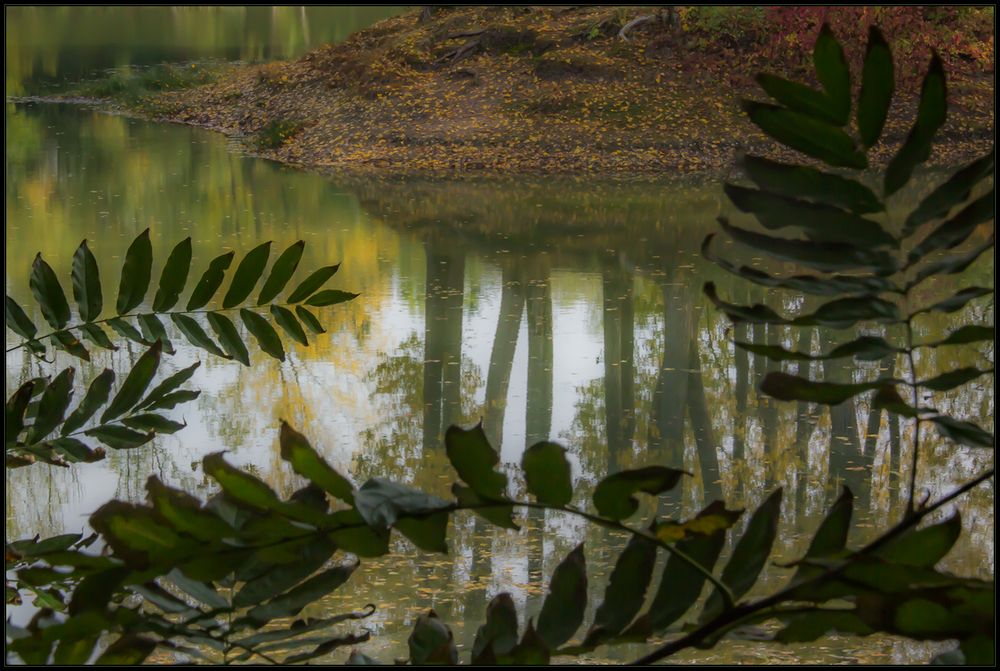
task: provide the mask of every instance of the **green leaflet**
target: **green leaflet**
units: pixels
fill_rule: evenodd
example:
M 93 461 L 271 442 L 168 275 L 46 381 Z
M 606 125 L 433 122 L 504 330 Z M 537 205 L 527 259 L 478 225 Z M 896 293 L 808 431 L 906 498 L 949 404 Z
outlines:
M 285 361 L 285 353 L 279 336 L 267 320 L 258 314 L 248 309 L 241 309 L 240 314 L 243 322 L 256 339 L 261 350 L 280 361 Z
M 907 183 L 915 168 L 929 158 L 933 138 L 939 128 L 944 124 L 947 111 L 947 89 L 942 61 L 935 51 L 932 57 L 928 71 L 923 81 L 916 120 L 904 144 L 892 158 L 885 173 L 884 188 L 886 196 L 894 194 Z
M 94 256 L 87 246 L 87 241 L 83 240 L 75 253 L 73 258 L 71 278 L 74 298 L 78 307 L 78 312 L 82 321 L 89 322 L 97 319 L 100 315 L 103 305 L 102 291 L 97 263 Z
M 739 161 L 747 175 L 760 189 L 790 197 L 803 198 L 845 209 L 856 214 L 872 213 L 881 211 L 885 208 L 878 197 L 866 186 L 854 180 L 830 173 L 823 172 L 811 167 L 775 162 L 763 157 L 744 155 Z
M 494 470 L 499 461 L 499 457 L 487 439 L 480 423 L 471 430 L 463 430 L 456 426 L 449 427 L 445 436 L 446 452 L 451 463 L 461 478 L 479 495 L 487 499 L 502 499 L 506 497 L 507 476 Z
M 538 501 L 555 506 L 564 506 L 571 502 L 573 493 L 570 466 L 565 456 L 566 449 L 557 444 L 545 441 L 527 448 L 522 456 L 522 466 L 525 476 L 528 492 L 534 495 Z
M 170 316 L 175 325 L 188 340 L 192 344 L 213 354 L 225 358 L 229 358 L 227 354 L 212 340 L 197 321 L 193 318 L 187 315 L 176 313 Z
M 230 287 L 223 300 L 223 308 L 232 308 L 242 303 L 250 294 L 264 271 L 269 255 L 271 242 L 269 241 L 256 247 L 245 256 L 235 271 Z
M 233 323 L 226 316 L 212 312 L 208 312 L 206 317 L 227 355 L 239 361 L 244 365 L 249 366 L 249 354 L 243 341 Z
M 34 297 L 41 308 L 44 319 L 55 329 L 62 329 L 71 318 L 69 306 L 60 284 L 52 268 L 44 261 L 40 253 L 35 256 L 29 281 L 29 286 Z
M 148 227 L 133 242 L 127 250 L 121 274 L 116 310 L 118 315 L 125 315 L 142 303 L 150 283 L 152 264 L 152 249 Z
M 628 518 L 638 510 L 638 502 L 634 494 L 640 492 L 657 495 L 672 489 L 686 472 L 659 466 L 651 466 L 638 469 L 624 471 L 608 476 L 598 483 L 593 492 L 593 500 L 596 508 L 602 516 L 616 520 Z
M 317 485 L 330 494 L 348 504 L 354 504 L 353 486 L 349 480 L 340 474 L 327 464 L 312 447 L 304 436 L 290 427 L 284 420 L 281 424 L 279 441 L 282 458 L 290 464 L 295 472 Z
M 117 351 L 118 347 L 114 345 L 110 338 L 99 324 L 83 324 L 79 327 L 80 331 L 84 338 L 101 348 L 113 351 Z
M 5 295 L 5 321 L 6 325 L 19 335 L 29 340 L 33 338 L 37 332 L 37 328 L 34 324 L 27 316 L 21 307 L 9 295 Z
M 878 141 L 885 123 L 894 91 L 894 69 L 891 51 L 882 34 L 876 27 L 872 26 L 869 30 L 869 35 L 863 67 L 861 87 L 858 100 L 856 118 L 859 135 L 864 146 L 871 147 Z
M 162 271 L 158 289 L 155 295 L 152 308 L 156 312 L 166 312 L 176 305 L 180 294 L 184 289 L 190 270 L 193 250 L 191 240 L 189 236 L 177 244 L 171 252 Z
M 305 244 L 301 239 L 287 248 L 275 262 L 258 298 L 257 305 L 261 306 L 271 302 L 284 288 L 294 273 L 301 258 Z
M 902 233 L 904 237 L 909 236 L 925 223 L 934 219 L 945 215 L 954 207 L 965 202 L 969 197 L 973 188 L 986 177 L 993 174 L 995 161 L 995 147 L 986 155 L 976 160 L 959 170 L 920 202 L 907 218 Z
M 496 664 L 498 656 L 509 653 L 518 644 L 518 623 L 516 607 L 510 595 L 505 592 L 494 597 L 487 606 L 485 622 L 477 631 L 472 650 L 471 661 L 472 665 Z
M 828 25 L 824 23 L 814 47 L 813 60 L 817 76 L 828 96 L 830 101 L 830 110 L 837 118 L 838 125 L 845 125 L 849 120 L 851 105 L 851 85 L 850 72 L 841 46 L 834 36 Z
M 859 394 L 895 381 L 891 379 L 880 379 L 869 383 L 845 384 L 822 382 L 814 382 L 798 376 L 779 372 L 768 373 L 760 387 L 761 391 L 769 396 L 784 401 L 799 400 L 829 405 L 837 405 Z
M 582 543 L 580 544 L 556 567 L 549 584 L 549 590 L 538 618 L 537 633 L 549 649 L 555 649 L 570 639 L 583 622 L 587 601 L 587 575 Z
M 272 305 L 269 309 L 274 320 L 292 339 L 301 344 L 306 346 L 309 344 L 305 332 L 293 313 L 286 308 L 276 305 Z
M 106 368 L 102 373 L 95 377 L 83 399 L 78 406 L 65 421 L 61 430 L 61 435 L 65 436 L 82 427 L 108 400 L 115 376 L 112 370 Z
M 162 346 L 158 341 L 144 353 L 135 364 L 112 401 L 101 417 L 101 423 L 103 424 L 118 418 L 137 405 L 155 374 L 159 366 Z
M 853 141 L 845 132 L 838 127 L 788 109 L 752 101 L 744 100 L 741 105 L 751 121 L 767 135 L 789 147 L 833 166 L 863 169 L 869 164 L 864 154 L 857 151 Z
M 358 296 L 359 294 L 337 290 L 326 290 L 316 293 L 306 300 L 306 305 L 317 307 L 324 307 L 352 300 Z
M 756 76 L 757 83 L 777 102 L 792 110 L 828 123 L 843 125 L 842 116 L 830 109 L 830 99 L 826 94 L 812 89 L 800 83 L 787 80 L 771 74 L 761 73 Z
M 46 388 L 41 397 L 34 423 L 29 429 L 26 440 L 27 444 L 38 443 L 58 427 L 62 421 L 68 408 L 73 391 L 73 381 L 75 372 L 74 368 L 67 368 L 60 372 Z
M 314 334 L 321 334 L 326 332 L 322 325 L 312 312 L 300 305 L 296 307 L 295 312 L 302 321 Z
M 293 291 L 288 298 L 288 303 L 292 304 L 300 302 L 308 298 L 325 284 L 327 280 L 335 274 L 339 268 L 340 264 L 331 266 L 327 266 L 315 271 L 299 284 Z
M 638 536 L 633 536 L 619 556 L 612 573 L 601 604 L 596 611 L 593 625 L 587 636 L 587 641 L 592 642 L 619 634 L 632 620 L 642 607 L 651 579 L 656 557 L 656 544 L 651 540 Z
M 205 272 L 194 289 L 186 307 L 187 311 L 197 310 L 205 306 L 212 298 L 224 280 L 225 273 L 234 259 L 235 252 L 228 252 L 217 257 L 210 262 L 209 267 Z

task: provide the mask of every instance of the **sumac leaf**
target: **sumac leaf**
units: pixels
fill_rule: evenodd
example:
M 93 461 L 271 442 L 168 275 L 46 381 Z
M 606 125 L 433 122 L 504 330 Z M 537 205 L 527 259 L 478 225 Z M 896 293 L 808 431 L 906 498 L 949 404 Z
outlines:
M 945 121 L 947 110 L 947 90 L 943 65 L 941 60 L 935 51 L 923 81 L 916 121 L 903 145 L 889 162 L 884 179 L 884 189 L 886 196 L 894 194 L 908 182 L 916 166 L 929 159 L 933 137 Z
M 288 303 L 294 304 L 302 301 L 308 298 L 321 288 L 339 269 L 340 264 L 324 267 L 314 272 L 310 275 L 298 285 L 288 298 Z
M 871 147 L 878 141 L 885 123 L 894 91 L 894 69 L 891 50 L 878 28 L 872 25 L 869 30 L 869 35 L 862 73 L 862 81 L 857 106 L 856 119 L 860 138 L 864 146 Z
M 145 229 L 132 243 L 126 253 L 122 270 L 116 307 L 117 314 L 123 316 L 142 303 L 150 284 L 152 265 L 152 247 L 150 239 L 149 229 Z
M 33 295 L 41 308 L 44 319 L 55 329 L 62 329 L 68 322 L 71 316 L 69 306 L 62 288 L 52 268 L 44 261 L 40 253 L 35 256 L 29 281 L 29 286 Z
M 166 312 L 175 306 L 185 286 L 190 271 L 192 256 L 192 243 L 189 236 L 177 244 L 171 252 L 162 271 L 158 288 L 153 301 L 152 307 L 155 312 Z
M 223 308 L 232 308 L 242 303 L 247 298 L 262 275 L 269 256 L 271 241 L 260 245 L 248 252 L 236 269 L 230 287 L 223 300 Z
M 83 240 L 75 253 L 73 258 L 71 275 L 73 294 L 78 307 L 78 312 L 82 321 L 91 322 L 99 317 L 103 307 L 103 302 L 99 271 L 95 257 L 87 245 L 87 241 Z
M 235 252 L 231 251 L 214 258 L 194 289 L 186 307 L 187 311 L 197 310 L 205 306 L 212 298 L 224 280 L 226 270 L 229 268 L 235 256 Z
M 271 302 L 284 288 L 294 273 L 301 258 L 305 244 L 301 239 L 290 246 L 281 254 L 272 267 L 268 278 L 265 282 L 256 305 L 261 306 Z

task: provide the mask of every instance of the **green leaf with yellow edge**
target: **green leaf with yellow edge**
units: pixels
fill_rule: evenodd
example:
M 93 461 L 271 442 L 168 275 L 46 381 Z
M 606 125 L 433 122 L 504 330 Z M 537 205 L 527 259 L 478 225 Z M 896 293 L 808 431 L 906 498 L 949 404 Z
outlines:
M 353 484 L 329 465 L 315 450 L 304 436 L 290 427 L 286 422 L 282 421 L 279 438 L 281 457 L 292 466 L 294 471 L 320 487 L 331 495 L 351 505 L 354 503 Z
M 743 510 L 728 510 L 722 502 L 716 500 L 695 517 L 684 522 L 667 521 L 655 523 L 652 530 L 657 538 L 666 543 L 675 543 L 699 536 L 711 536 L 729 529 L 743 514 Z
M 679 482 L 682 475 L 690 475 L 685 472 L 661 466 L 651 466 L 643 468 L 623 471 L 609 476 L 600 481 L 593 492 L 593 501 L 599 513 L 604 517 L 616 520 L 628 518 L 638 510 L 638 501 L 633 494 L 641 492 L 653 495 L 657 495 L 670 490 Z

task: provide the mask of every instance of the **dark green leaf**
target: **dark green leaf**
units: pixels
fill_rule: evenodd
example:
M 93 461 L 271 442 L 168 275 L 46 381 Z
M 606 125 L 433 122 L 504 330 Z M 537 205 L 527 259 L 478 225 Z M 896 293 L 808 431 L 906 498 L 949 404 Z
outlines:
M 303 608 L 311 603 L 332 592 L 345 583 L 358 565 L 358 563 L 338 566 L 327 570 L 307 580 L 298 586 L 262 605 L 257 606 L 248 613 L 249 617 L 259 622 L 266 622 L 278 618 L 295 616 Z
M 891 50 L 877 27 L 871 25 L 869 34 L 862 74 L 862 82 L 859 95 L 856 115 L 858 132 L 863 145 L 867 147 L 873 146 L 881 135 L 894 91 L 894 69 Z
M 846 634 L 854 634 L 864 636 L 875 632 L 867 625 L 852 611 L 817 610 L 795 616 L 783 629 L 776 634 L 775 640 L 784 644 L 811 642 L 831 632 Z
M 218 338 L 220 343 L 227 354 L 244 365 L 249 366 L 249 354 L 243 341 L 233 323 L 226 316 L 213 312 L 208 312 L 206 318 Z
M 555 506 L 565 506 L 571 501 L 573 494 L 570 466 L 565 456 L 566 450 L 560 445 L 546 441 L 538 443 L 526 449 L 522 457 L 522 466 L 525 476 L 528 492 L 534 495 L 538 501 Z
M 952 332 L 943 340 L 927 345 L 934 347 L 942 345 L 961 344 L 995 340 L 996 334 L 995 326 L 968 325 L 959 328 Z
M 650 583 L 656 557 L 656 543 L 640 536 L 633 536 L 618 558 L 609 580 L 602 603 L 596 612 L 593 625 L 587 636 L 587 641 L 594 641 L 619 634 L 632 620 L 642 607 L 647 589 Z
M 995 148 L 986 155 L 965 166 L 921 201 L 917 208 L 908 217 L 902 231 L 903 237 L 913 233 L 923 224 L 936 218 L 944 216 L 954 207 L 966 201 L 974 188 L 980 181 L 994 172 Z
M 27 409 L 33 395 L 34 381 L 27 381 L 6 401 L 4 426 L 5 436 L 5 443 L 14 443 L 24 427 L 24 420 Z
M 820 525 L 810 544 L 805 556 L 810 558 L 817 557 L 824 557 L 836 554 L 845 548 L 852 518 L 854 497 L 850 490 L 844 485 L 841 495 L 833 505 Z
M 149 384 L 155 375 L 160 363 L 161 345 L 158 341 L 141 356 L 131 370 L 109 406 L 101 417 L 101 424 L 106 423 L 120 417 L 139 403 Z
M 814 168 L 776 162 L 763 157 L 744 155 L 740 158 L 740 163 L 750 180 L 763 190 L 792 197 L 803 198 L 843 208 L 857 214 L 863 214 L 884 211 L 884 206 L 875 194 L 866 186 L 856 181 L 834 174 L 822 172 Z
M 780 372 L 772 372 L 767 374 L 760 386 L 761 391 L 771 397 L 784 401 L 806 401 L 829 405 L 837 405 L 861 393 L 881 386 L 893 380 L 881 379 L 869 383 L 846 384 L 819 382 L 814 382 L 801 377 Z
M 271 242 L 269 241 L 251 250 L 240 263 L 235 272 L 229 289 L 223 300 L 223 307 L 228 309 L 237 306 L 246 300 L 261 276 L 268 261 Z
M 153 651 L 157 644 L 153 640 L 133 634 L 125 634 L 113 643 L 93 662 L 98 665 L 111 665 L 120 666 L 141 664 Z
M 828 25 L 824 24 L 816 41 L 813 54 L 813 60 L 817 76 L 830 100 L 830 111 L 837 119 L 838 125 L 845 125 L 849 121 L 851 105 L 851 87 L 850 72 L 841 46 L 834 36 Z
M 175 529 L 206 542 L 213 542 L 232 534 L 232 530 L 226 523 L 210 512 L 202 509 L 197 499 L 181 491 L 166 486 L 155 476 L 151 476 L 147 481 L 147 489 L 149 500 L 156 512 Z
M 32 293 L 41 308 L 44 319 L 55 329 L 60 329 L 64 327 L 71 317 L 69 306 L 62 288 L 52 268 L 44 261 L 39 252 L 34 259 L 29 284 Z
M 75 410 L 68 417 L 61 430 L 61 435 L 65 436 L 82 427 L 108 400 L 115 376 L 112 370 L 106 369 L 92 381 L 83 399 Z
M 974 201 L 956 215 L 939 226 L 924 238 L 910 253 L 908 257 L 908 265 L 911 266 L 925 257 L 930 252 L 947 249 L 951 249 L 965 241 L 979 225 L 994 219 L 995 215 L 995 190 L 991 189 L 988 193 Z
M 878 388 L 875 394 L 872 398 L 872 409 L 884 409 L 888 411 L 905 417 L 914 418 L 919 416 L 921 412 L 926 412 L 925 408 L 919 411 L 906 403 L 892 385 L 887 384 Z
M 285 353 L 280 338 L 277 333 L 264 317 L 248 309 L 241 309 L 240 312 L 243 322 L 256 339 L 261 350 L 280 361 L 285 361 Z
M 152 431 L 158 434 L 172 434 L 186 427 L 186 424 L 170 420 L 160 415 L 153 413 L 143 413 L 124 418 L 121 422 L 129 427 L 143 431 Z
M 200 324 L 192 317 L 180 313 L 171 315 L 172 320 L 177 327 L 188 340 L 192 344 L 220 357 L 229 358 L 226 354 L 210 337 L 202 328 Z
M 306 346 L 309 344 L 305 332 L 293 313 L 286 308 L 276 305 L 272 305 L 270 309 L 271 314 L 276 323 L 294 340 L 299 343 Z
M 993 372 L 993 370 L 981 370 L 974 366 L 961 368 L 941 374 L 926 380 L 922 380 L 917 383 L 918 386 L 937 391 L 947 391 L 955 388 L 973 380 L 982 375 Z
M 333 522 L 343 525 L 342 529 L 330 532 L 329 537 L 339 548 L 362 557 L 380 557 L 388 552 L 389 533 L 387 529 L 366 526 L 366 522 L 355 509 L 334 512 L 330 517 Z
M 124 315 L 142 303 L 150 284 L 152 265 L 152 247 L 149 233 L 149 229 L 145 229 L 132 243 L 126 253 L 124 264 L 122 270 L 116 309 L 118 315 Z
M 167 613 L 182 614 L 186 615 L 199 614 L 200 611 L 193 609 L 184 602 L 178 599 L 155 583 L 151 582 L 143 585 L 136 585 L 130 586 L 131 590 L 141 595 L 145 601 L 151 603 Z
M 420 615 L 408 640 L 410 663 L 414 665 L 458 665 L 458 653 L 451 630 L 439 619 L 435 612 L 432 610 Z
M 87 241 L 83 240 L 75 253 L 73 258 L 71 275 L 73 294 L 78 307 L 78 312 L 82 321 L 90 322 L 99 318 L 103 305 L 102 292 L 97 261 L 87 245 Z
M 293 587 L 319 569 L 330 559 L 336 550 L 336 546 L 322 538 L 306 545 L 300 561 L 292 564 L 276 566 L 259 577 L 247 582 L 233 597 L 232 605 L 237 608 L 257 606 L 266 600 L 276 596 Z
M 152 343 L 146 340 L 137 329 L 125 320 L 118 318 L 111 318 L 107 323 L 115 332 L 129 340 L 149 347 Z
M 724 192 L 740 211 L 753 214 L 764 227 L 775 231 L 787 227 L 801 228 L 810 240 L 817 242 L 840 242 L 846 239 L 865 247 L 879 247 L 893 244 L 896 240 L 876 222 L 831 205 L 810 202 L 791 197 L 754 189 L 750 189 L 731 184 L 724 184 Z
M 64 351 L 85 361 L 90 361 L 89 353 L 76 337 L 69 330 L 63 330 L 52 333 L 53 345 L 58 349 Z
M 929 418 L 937 425 L 938 432 L 944 437 L 963 445 L 974 447 L 994 448 L 994 436 L 971 422 L 957 420 L 944 416 L 937 416 Z
M 148 508 L 119 501 L 112 501 L 100 507 L 89 519 L 91 527 L 100 534 L 114 552 L 114 556 L 122 560 L 130 567 L 144 568 L 149 565 L 151 559 L 167 559 L 184 545 L 182 539 L 156 515 Z
M 174 354 L 175 352 L 164 326 L 157 316 L 153 314 L 138 314 L 137 319 L 144 339 L 149 342 L 161 342 L 163 351 L 169 354 Z
M 703 242 L 701 251 L 703 256 L 721 267 L 728 272 L 742 277 L 761 286 L 790 289 L 801 292 L 815 295 L 832 296 L 855 293 L 875 293 L 891 289 L 893 285 L 887 280 L 881 277 L 869 276 L 853 276 L 835 275 L 826 278 L 806 275 L 799 275 L 788 277 L 776 277 L 749 266 L 737 266 L 711 252 L 711 243 L 716 234 L 709 234 Z
M 762 73 L 757 75 L 756 80 L 762 89 L 777 102 L 792 110 L 821 121 L 838 125 L 844 125 L 841 116 L 832 109 L 831 102 L 826 94 L 812 89 L 800 83 L 787 80 L 771 74 Z
M 994 290 L 990 288 L 980 287 L 969 287 L 960 290 L 951 296 L 936 303 L 926 308 L 921 309 L 913 313 L 913 315 L 932 312 L 936 311 L 949 313 L 957 311 L 961 309 L 968 303 L 978 298 L 993 294 Z
M 742 105 L 750 120 L 769 136 L 789 147 L 833 166 L 863 169 L 869 164 L 864 154 L 857 151 L 853 141 L 844 131 L 837 127 L 791 110 L 768 104 L 744 100 Z
M 279 509 L 282 503 L 272 489 L 265 483 L 254 476 L 233 467 L 224 460 L 221 452 L 208 455 L 203 460 L 203 472 L 217 481 L 225 493 L 235 500 L 264 509 Z
M 429 552 L 447 553 L 448 549 L 446 539 L 449 516 L 447 512 L 438 512 L 420 516 L 408 516 L 400 517 L 395 523 L 395 528 L 412 542 L 420 549 Z
M 593 493 L 593 501 L 599 513 L 604 517 L 616 520 L 628 518 L 638 510 L 638 501 L 633 494 L 640 492 L 655 495 L 671 490 L 679 481 L 682 475 L 688 475 L 685 472 L 661 466 L 649 466 L 643 468 L 619 472 L 605 478 L 597 484 Z
M 288 638 L 331 626 L 344 621 L 364 619 L 369 617 L 377 610 L 373 604 L 368 604 L 365 610 L 340 614 L 328 618 L 301 620 L 294 621 L 289 628 L 261 632 L 233 641 L 235 645 L 249 646 L 276 641 L 282 641 Z
M 63 534 L 36 541 L 34 539 L 14 541 L 9 544 L 16 552 L 25 557 L 40 557 L 52 553 L 66 550 L 82 539 L 82 535 L 77 533 L 72 533 L 68 534 Z
M 856 271 L 872 271 L 884 276 L 895 272 L 896 266 L 891 257 L 883 251 L 864 249 L 848 243 L 817 243 L 809 241 L 773 237 L 756 233 L 730 225 L 725 218 L 719 218 L 720 226 L 735 240 L 756 250 L 767 253 L 779 259 L 796 262 L 824 272 L 835 272 L 843 270 Z
M 380 478 L 372 478 L 354 493 L 355 505 L 358 512 L 370 526 L 381 529 L 393 526 L 401 516 L 423 516 L 449 508 L 448 502 L 415 489 Z
M 92 573 L 83 578 L 74 590 L 71 600 L 68 605 L 68 613 L 72 616 L 78 615 L 86 611 L 93 610 L 101 611 L 105 610 L 113 594 L 121 589 L 122 583 L 132 572 L 129 568 L 122 566 L 116 566 L 107 569 Z
M 357 650 L 352 650 L 352 651 L 346 663 L 348 665 L 380 665 L 380 663 L 374 659 Z
M 462 479 L 481 497 L 494 500 L 506 498 L 507 476 L 494 470 L 499 461 L 499 457 L 487 439 L 480 423 L 471 430 L 464 430 L 456 426 L 449 427 L 445 434 L 446 452 L 451 463 Z
M 485 623 L 477 631 L 472 651 L 471 661 L 472 665 L 496 664 L 497 657 L 509 653 L 518 644 L 518 624 L 516 607 L 510 595 L 505 592 L 499 594 L 492 599 L 487 607 Z
M 314 314 L 301 305 L 296 307 L 296 313 L 299 317 L 314 334 L 321 334 L 326 332 L 319 320 Z
M 140 446 L 152 440 L 155 436 L 153 432 L 145 433 L 137 432 L 122 426 L 109 425 L 107 426 L 99 426 L 85 431 L 86 435 L 96 438 L 106 445 L 114 449 L 132 449 Z
M 537 633 L 550 649 L 555 649 L 570 639 L 583 622 L 587 603 L 587 574 L 582 542 L 556 568 L 549 583 L 549 590 L 538 618 Z
M 192 579 L 177 569 L 173 569 L 166 576 L 168 580 L 181 590 L 202 604 L 214 609 L 229 609 L 228 600 L 217 592 L 213 587 L 201 581 Z
M 108 350 L 115 351 L 119 348 L 114 345 L 107 333 L 98 324 L 84 324 L 80 326 L 80 330 L 84 338 L 98 346 Z
M 513 649 L 509 655 L 504 657 L 502 661 L 507 664 L 522 666 L 547 666 L 550 661 L 551 651 L 535 629 L 530 619 L 525 632 L 517 646 Z
M 268 278 L 265 282 L 256 305 L 261 306 L 271 302 L 284 288 L 294 273 L 301 258 L 305 243 L 300 240 L 287 248 L 276 261 L 272 267 Z
M 57 643 L 53 658 L 53 665 L 64 665 L 81 666 L 88 661 L 99 638 L 99 634 L 95 633 L 78 637 L 64 637 Z
M 944 521 L 929 525 L 921 529 L 911 530 L 900 536 L 895 537 L 876 551 L 875 556 L 894 564 L 924 568 L 932 568 L 948 554 L 962 533 L 961 516 L 956 513 Z
M 703 288 L 705 294 L 717 308 L 723 311 L 732 321 L 781 325 L 806 326 L 820 325 L 836 328 L 847 328 L 860 321 L 868 320 L 893 322 L 899 319 L 898 309 L 895 304 L 875 296 L 860 296 L 837 299 L 821 305 L 815 312 L 790 319 L 784 318 L 767 306 L 760 304 L 745 306 L 729 303 L 720 299 L 716 293 L 714 282 L 707 282 Z
M 370 640 L 370 632 L 365 632 L 361 634 L 348 634 L 333 638 L 326 637 L 321 639 L 315 639 L 311 642 L 324 641 L 314 649 L 308 652 L 290 656 L 282 663 L 291 665 L 300 663 L 326 655 L 338 648 L 347 645 L 353 645 Z
M 947 110 L 947 94 L 944 69 L 940 59 L 935 51 L 931 60 L 928 71 L 923 81 L 920 100 L 916 120 L 904 144 L 893 157 L 888 166 L 885 176 L 884 188 L 886 196 L 892 195 L 907 183 L 915 167 L 929 158 L 933 138 L 939 128 L 944 124 Z
M 776 361 L 798 361 L 827 360 L 851 356 L 864 361 L 875 361 L 899 352 L 899 349 L 892 346 L 881 337 L 873 336 L 862 336 L 852 341 L 837 347 L 826 354 L 814 355 L 789 350 L 777 345 L 767 345 L 734 341 L 735 346 L 748 351 Z
M 647 613 L 631 629 L 641 628 L 640 621 L 645 618 L 651 631 L 661 631 L 683 616 L 698 599 L 706 581 L 705 575 L 672 554 L 665 564 L 659 586 L 653 602 Z M 678 549 L 708 571 L 712 572 L 725 542 L 726 530 L 734 519 L 722 502 L 715 501 L 704 509 L 694 520 L 720 520 L 708 526 L 712 533 L 701 535 L 694 535 L 675 544 Z
M 745 531 L 737 543 L 721 577 L 722 582 L 728 586 L 737 600 L 752 588 L 765 564 L 770 553 L 776 535 L 783 489 L 779 488 L 763 502 L 751 518 Z M 723 606 L 723 597 L 719 591 L 715 589 L 705 606 L 701 621 L 707 621 L 719 613 Z
M 513 519 L 514 509 L 512 505 L 487 505 L 488 501 L 479 496 L 474 490 L 458 483 L 453 483 L 452 491 L 460 507 L 471 508 L 476 514 L 498 527 L 517 530 L 518 526 Z
M 311 296 L 317 291 L 337 272 L 340 264 L 330 266 L 326 266 L 314 272 L 302 282 L 295 289 L 288 298 L 288 303 L 294 304 L 302 301 Z
M 225 274 L 234 259 L 235 253 L 231 251 L 217 257 L 210 262 L 209 266 L 195 287 L 186 307 L 187 311 L 197 310 L 205 306 L 212 298 L 224 280 Z
M 6 325 L 19 335 L 29 340 L 33 338 L 37 332 L 37 328 L 31 320 L 27 316 L 21 307 L 9 295 L 5 295 L 5 321 Z
M 26 440 L 28 444 L 38 443 L 53 431 L 62 421 L 68 408 L 73 391 L 73 381 L 75 372 L 74 368 L 66 368 L 58 374 L 54 380 L 46 387 L 41 397 L 34 423 L 28 430 Z
M 306 305 L 317 307 L 325 307 L 352 300 L 360 294 L 358 294 L 336 290 L 324 290 L 316 293 L 306 300 Z
M 201 366 L 200 361 L 189 366 L 168 377 L 150 391 L 137 407 L 137 409 L 143 409 L 148 408 L 171 392 L 178 388 L 185 382 L 191 378 L 196 370 Z
M 201 392 L 192 390 L 178 390 L 163 395 L 160 399 L 144 408 L 149 410 L 164 409 L 172 409 L 178 405 L 198 398 Z
M 192 247 L 191 238 L 189 237 L 177 244 L 171 252 L 162 271 L 158 289 L 155 295 L 152 308 L 156 312 L 166 312 L 176 305 L 180 294 L 184 289 L 190 270 L 192 255 Z
M 353 487 L 351 482 L 331 467 L 327 463 L 312 447 L 304 436 L 290 427 L 286 422 L 282 421 L 279 440 L 282 459 L 288 462 L 295 472 L 317 485 L 330 494 L 348 504 L 354 504 Z

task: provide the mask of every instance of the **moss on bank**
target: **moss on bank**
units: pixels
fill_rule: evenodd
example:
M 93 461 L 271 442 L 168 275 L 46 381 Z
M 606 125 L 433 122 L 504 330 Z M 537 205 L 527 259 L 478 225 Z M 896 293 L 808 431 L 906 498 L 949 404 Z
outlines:
M 739 112 L 740 97 L 762 97 L 751 77 L 765 66 L 760 48 L 729 40 L 701 43 L 658 15 L 636 24 L 622 37 L 622 30 L 651 9 L 619 7 L 450 7 L 438 9 L 429 17 L 416 11 L 387 20 L 357 33 L 341 44 L 323 46 L 294 61 L 232 67 L 223 76 L 181 77 L 177 69 L 121 82 L 90 83 L 89 96 L 103 97 L 128 112 L 156 119 L 205 126 L 245 140 L 249 151 L 292 164 L 340 172 L 429 175 L 554 173 L 642 176 L 697 170 L 727 170 L 737 149 L 770 144 Z M 968 68 L 952 75 L 952 113 L 943 136 L 949 142 L 941 160 L 958 161 L 990 144 L 993 124 L 993 83 L 992 74 Z M 889 143 L 904 137 L 914 112 L 917 85 L 905 80 L 898 125 L 887 129 Z

